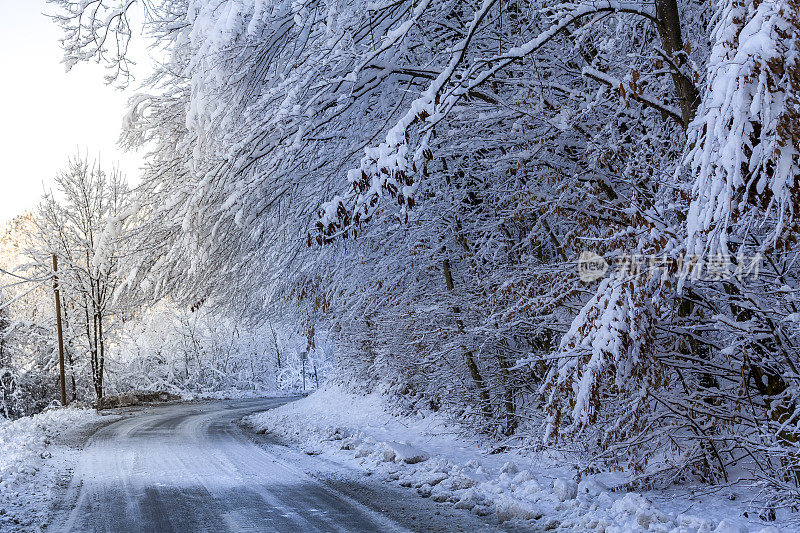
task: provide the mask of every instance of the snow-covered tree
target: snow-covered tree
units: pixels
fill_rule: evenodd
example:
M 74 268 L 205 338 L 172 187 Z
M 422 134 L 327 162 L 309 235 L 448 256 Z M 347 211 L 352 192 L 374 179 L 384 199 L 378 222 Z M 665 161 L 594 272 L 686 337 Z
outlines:
M 764 249 L 785 243 L 797 231 L 796 220 L 800 187 L 800 62 L 798 48 L 800 44 L 799 9 L 797 2 L 781 1 L 720 1 L 712 34 L 713 45 L 709 59 L 705 93 L 697 119 L 692 123 L 685 167 L 695 177 L 688 219 L 688 253 L 728 253 L 744 239 L 757 238 Z M 730 242 L 730 234 L 738 236 Z
M 41 277 L 30 276 L 28 272 L 30 260 L 24 252 L 29 245 L 28 234 L 35 226 L 32 214 L 24 213 L 10 220 L 0 231 L 0 391 L 2 392 L 0 414 L 9 419 L 38 412 L 57 397 L 57 355 L 55 341 L 55 322 L 50 278 L 46 275 Z
M 230 313 L 261 325 L 277 318 L 331 335 L 342 375 L 370 384 L 381 382 L 405 401 L 444 411 L 494 438 L 521 436 L 584 451 L 580 467 L 631 466 L 631 482 L 669 480 L 690 471 L 708 480 L 725 479 L 729 465 L 753 459 L 760 473 L 784 488 L 796 471 L 796 310 L 797 6 L 793 1 L 548 2 L 543 0 L 347 1 L 231 0 L 82 2 L 57 0 L 68 63 L 97 57 L 124 74 L 124 45 L 131 36 L 126 17 L 138 5 L 162 59 L 125 116 L 124 144 L 152 150 L 133 208 L 114 217 L 108 241 L 127 249 L 125 282 L 117 292 L 169 298 L 180 307 Z M 582 281 L 574 261 L 585 252 L 600 255 L 614 267 L 605 279 Z M 764 254 L 760 276 L 727 275 L 752 267 L 755 253 Z M 686 274 L 696 260 L 704 277 Z
M 67 352 L 79 358 L 75 363 L 81 367 L 87 365 L 92 387 L 97 398 L 102 398 L 106 353 L 112 339 L 115 324 L 112 318 L 122 318 L 122 301 L 115 299 L 114 292 L 121 281 L 118 266 L 119 251 L 110 251 L 107 246 L 101 257 L 97 252 L 108 224 L 123 211 L 128 189 L 123 177 L 117 170 L 107 173 L 97 164 L 79 156 L 70 160 L 65 170 L 54 178 L 59 192 L 47 192 L 38 209 L 31 246 L 26 252 L 36 262 L 31 271 L 42 276 L 53 271 L 52 255 L 56 256 L 59 264 L 58 279 L 64 305 L 69 344 L 79 353 Z

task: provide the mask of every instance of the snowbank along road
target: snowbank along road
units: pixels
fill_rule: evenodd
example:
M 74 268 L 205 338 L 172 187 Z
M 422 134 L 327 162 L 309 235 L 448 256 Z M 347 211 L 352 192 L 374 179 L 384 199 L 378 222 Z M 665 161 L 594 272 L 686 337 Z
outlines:
M 91 437 L 76 468 L 65 498 L 46 531 L 168 532 L 271 531 L 398 531 L 409 530 L 494 530 L 498 527 L 467 516 L 445 517 L 431 504 L 402 500 L 413 497 L 379 486 L 375 490 L 358 492 L 318 480 L 304 473 L 302 453 L 285 454 L 278 443 L 258 445 L 235 423 L 244 416 L 287 403 L 286 398 L 257 400 L 180 404 L 150 408 L 102 428 Z

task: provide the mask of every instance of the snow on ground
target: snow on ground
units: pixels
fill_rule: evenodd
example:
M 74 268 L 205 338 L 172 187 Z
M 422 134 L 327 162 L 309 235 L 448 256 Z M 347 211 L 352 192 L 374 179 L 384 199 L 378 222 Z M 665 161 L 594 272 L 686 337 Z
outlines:
M 514 521 L 537 530 L 619 532 L 642 531 L 665 533 L 775 533 L 791 530 L 744 517 L 746 503 L 730 501 L 720 495 L 700 499 L 672 493 L 659 504 L 653 503 L 660 494 L 612 493 L 596 479 L 573 480 L 571 472 L 542 457 L 524 456 L 516 452 L 490 454 L 478 444 L 459 437 L 457 428 L 438 415 L 429 412 L 415 417 L 397 415 L 380 394 L 354 395 L 338 386 L 330 384 L 308 397 L 267 412 L 247 417 L 245 421 L 259 431 L 274 433 L 297 441 L 309 454 L 322 454 L 330 458 L 383 476 L 388 481 L 415 488 L 421 496 L 483 515 L 495 513 L 501 521 Z
M 31 417 L 24 417 L 17 420 L 0 422 L 0 531 L 37 531 L 44 521 L 50 506 L 55 486 L 65 484 L 69 479 L 69 470 L 80 452 L 57 442 L 64 433 L 99 421 L 101 417 L 95 410 L 75 408 L 49 410 Z
M 227 400 L 248 399 L 269 398 L 294 397 L 303 394 L 299 391 L 287 390 L 286 391 L 266 390 L 258 390 L 226 389 L 226 390 L 206 392 L 180 391 L 179 395 L 182 401 L 209 400 Z

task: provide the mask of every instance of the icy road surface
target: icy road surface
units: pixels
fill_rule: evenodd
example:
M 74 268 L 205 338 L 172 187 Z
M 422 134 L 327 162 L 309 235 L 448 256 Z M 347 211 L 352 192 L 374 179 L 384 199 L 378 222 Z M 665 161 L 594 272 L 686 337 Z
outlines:
M 172 405 L 148 408 L 98 430 L 88 441 L 60 509 L 55 514 L 47 531 L 162 532 L 259 532 L 453 530 L 499 530 L 498 525 L 479 520 L 467 514 L 438 511 L 436 505 L 409 493 L 397 492 L 376 480 L 373 487 L 347 481 L 320 480 L 305 473 L 317 459 L 289 449 L 263 436 L 248 435 L 235 423 L 246 415 L 282 405 L 287 399 L 261 399 Z

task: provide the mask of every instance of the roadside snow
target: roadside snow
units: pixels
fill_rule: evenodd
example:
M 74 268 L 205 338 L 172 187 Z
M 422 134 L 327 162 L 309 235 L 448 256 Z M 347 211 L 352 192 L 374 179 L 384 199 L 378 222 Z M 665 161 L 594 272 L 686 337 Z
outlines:
M 780 533 L 783 529 L 744 517 L 742 505 L 720 496 L 700 502 L 681 496 L 675 497 L 665 506 L 655 505 L 653 495 L 611 492 L 598 480 L 591 478 L 575 481 L 570 471 L 543 457 L 524 456 L 516 452 L 489 453 L 478 444 L 458 437 L 457 430 L 443 418 L 433 413 L 412 417 L 389 414 L 393 411 L 380 394 L 355 395 L 338 386 L 330 384 L 308 397 L 267 412 L 244 419 L 258 431 L 274 433 L 296 441 L 310 454 L 323 454 L 334 460 L 380 475 L 403 486 L 415 488 L 419 495 L 482 515 L 496 514 L 501 521 L 511 521 L 539 530 L 568 531 L 690 533 Z M 685 511 L 668 512 L 663 508 L 678 509 Z M 707 516 L 709 508 L 715 509 L 713 516 Z
M 210 400 L 228 400 L 249 399 L 290 397 L 294 397 L 302 394 L 298 391 L 286 390 L 257 390 L 228 389 L 217 391 L 205 392 L 179 391 L 181 401 Z
M 72 408 L 50 410 L 34 416 L 11 421 L 0 422 L 0 531 L 37 531 L 41 526 L 49 506 L 55 484 L 63 483 L 71 463 L 77 456 L 77 451 L 54 443 L 63 433 L 97 421 L 101 418 L 95 410 Z

